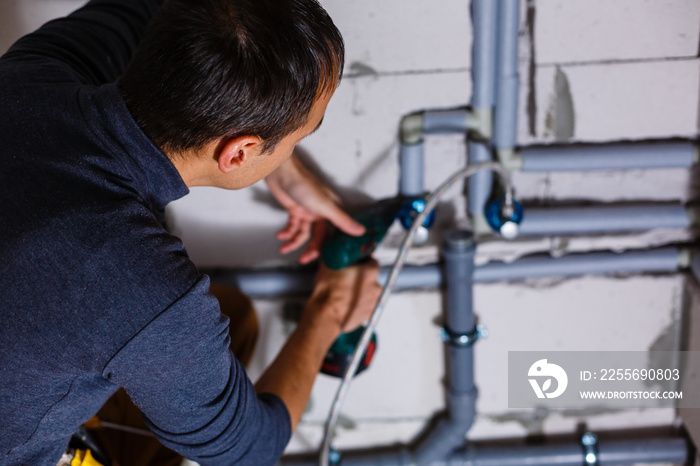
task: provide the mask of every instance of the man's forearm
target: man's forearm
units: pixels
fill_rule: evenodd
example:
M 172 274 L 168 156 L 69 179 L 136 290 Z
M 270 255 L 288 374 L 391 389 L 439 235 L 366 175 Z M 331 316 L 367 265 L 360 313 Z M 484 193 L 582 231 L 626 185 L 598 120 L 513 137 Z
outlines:
M 276 358 L 255 385 L 256 391 L 260 393 L 272 393 L 280 397 L 288 408 L 292 424 L 293 431 L 300 420 L 308 401 L 315 378 L 321 368 L 322 362 L 331 345 L 340 333 L 340 324 L 329 316 L 315 309 L 307 309 L 305 315 Z
M 286 404 L 292 423 L 292 429 L 296 428 L 308 401 L 315 378 L 321 367 L 324 358 L 333 342 L 342 331 L 348 331 L 357 327 L 369 317 L 380 295 L 381 288 L 377 283 L 379 266 L 375 261 L 331 271 L 322 264 L 317 275 L 314 291 L 307 304 L 299 324 L 273 363 L 269 367 L 255 386 L 257 393 L 271 393 L 277 395 Z

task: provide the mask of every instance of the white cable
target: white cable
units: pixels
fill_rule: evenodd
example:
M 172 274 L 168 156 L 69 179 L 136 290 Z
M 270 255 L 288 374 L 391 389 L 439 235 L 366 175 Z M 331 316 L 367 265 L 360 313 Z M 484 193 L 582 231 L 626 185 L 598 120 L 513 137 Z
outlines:
M 404 263 L 416 232 L 436 205 L 441 196 L 458 181 L 468 177 L 479 171 L 487 169 L 496 172 L 501 178 L 506 193 L 505 202 L 506 207 L 512 208 L 513 196 L 510 175 L 502 164 L 495 162 L 484 162 L 469 165 L 453 174 L 435 190 L 426 197 L 424 210 L 415 218 L 400 247 L 395 261 L 388 276 L 379 299 L 353 354 L 351 362 L 344 374 L 343 379 L 337 391 L 325 425 L 325 431 L 319 461 L 320 466 L 329 466 L 329 457 L 331 446 L 331 441 L 345 397 L 353 377 L 370 341 L 371 337 L 382 314 L 385 305 L 393 289 L 395 282 Z

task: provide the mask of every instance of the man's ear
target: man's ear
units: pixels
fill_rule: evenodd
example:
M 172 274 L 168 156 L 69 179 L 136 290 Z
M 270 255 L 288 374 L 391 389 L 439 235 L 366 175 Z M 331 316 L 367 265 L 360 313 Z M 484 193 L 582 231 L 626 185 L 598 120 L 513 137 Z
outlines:
M 223 139 L 220 144 L 218 150 L 217 159 L 219 170 L 224 173 L 228 173 L 240 167 L 249 159 L 253 156 L 259 153 L 261 147 L 262 141 L 259 137 L 251 135 L 246 135 L 228 139 Z

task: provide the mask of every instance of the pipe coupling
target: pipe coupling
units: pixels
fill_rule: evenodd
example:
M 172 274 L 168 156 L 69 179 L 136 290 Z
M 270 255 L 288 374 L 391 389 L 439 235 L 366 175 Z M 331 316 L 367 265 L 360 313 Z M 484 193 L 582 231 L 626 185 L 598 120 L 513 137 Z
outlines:
M 440 328 L 440 336 L 443 342 L 451 346 L 464 348 L 472 346 L 480 339 L 488 337 L 488 331 L 486 327 L 482 325 L 476 325 L 473 330 L 467 333 L 459 333 L 453 332 L 446 327 Z
M 490 107 L 473 107 L 467 117 L 467 129 L 472 132 L 473 136 L 477 139 L 483 140 L 487 140 L 491 139 L 493 132 L 493 109 Z
M 504 167 L 510 171 L 522 171 L 523 164 L 523 160 L 521 154 L 512 149 L 497 149 L 496 153 L 498 160 Z

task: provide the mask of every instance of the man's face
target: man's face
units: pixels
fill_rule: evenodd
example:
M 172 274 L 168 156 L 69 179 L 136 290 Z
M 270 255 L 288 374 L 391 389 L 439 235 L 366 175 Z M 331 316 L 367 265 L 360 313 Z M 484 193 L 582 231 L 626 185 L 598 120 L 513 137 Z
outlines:
M 231 189 L 238 189 L 252 185 L 266 177 L 289 159 L 292 154 L 295 147 L 301 140 L 315 131 L 319 127 L 324 116 L 328 104 L 333 94 L 333 90 L 324 94 L 312 105 L 307 122 L 300 128 L 282 139 L 276 146 L 273 151 L 265 154 L 257 153 L 242 168 L 246 173 L 238 173 L 245 176 L 240 177 L 236 186 Z

